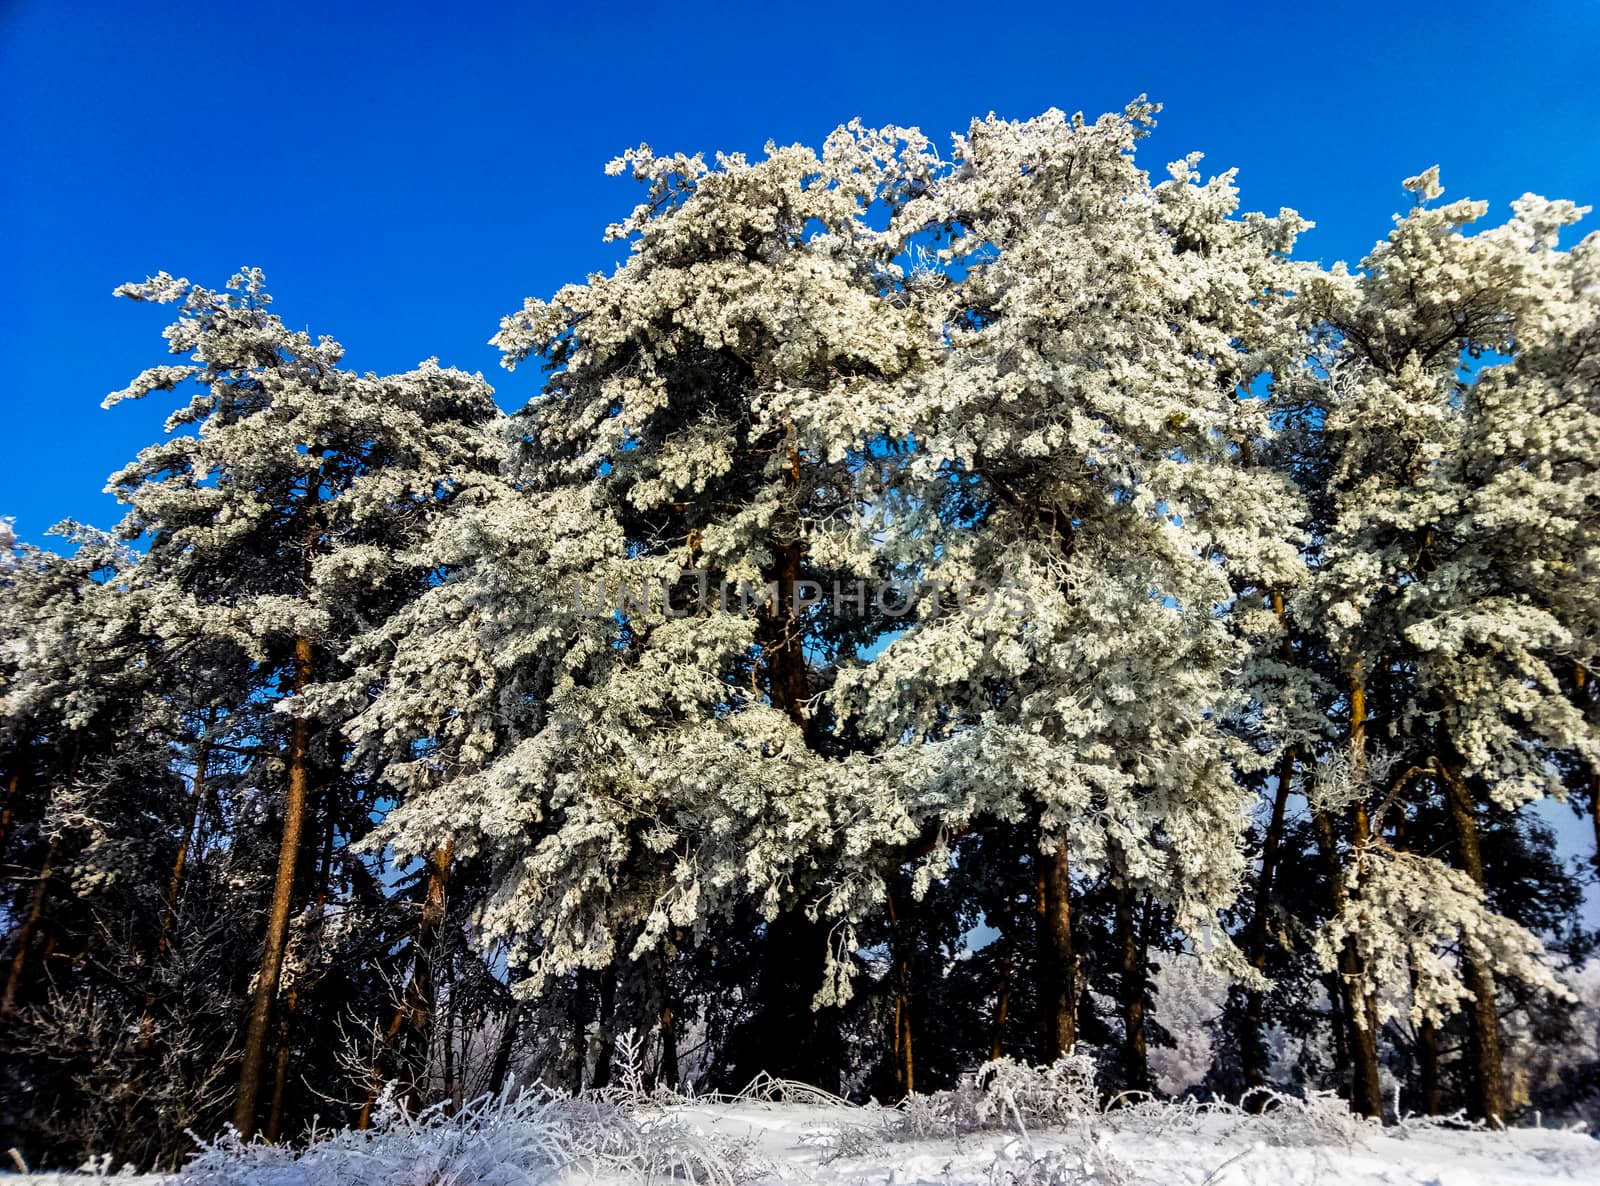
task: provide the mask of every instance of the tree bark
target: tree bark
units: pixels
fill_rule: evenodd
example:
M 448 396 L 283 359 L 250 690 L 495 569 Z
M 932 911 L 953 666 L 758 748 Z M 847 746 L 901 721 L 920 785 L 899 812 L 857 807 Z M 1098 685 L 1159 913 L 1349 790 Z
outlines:
M 1600 712 L 1600 698 L 1588 690 L 1592 681 L 1590 673 L 1583 663 L 1574 663 L 1574 669 L 1576 697 L 1580 708 L 1593 724 Z M 1595 848 L 1592 859 L 1597 871 L 1600 871 L 1600 771 L 1592 768 L 1587 772 L 1590 796 L 1591 820 L 1595 842 Z
M 660 1002 L 659 1013 L 659 1024 L 662 1048 L 656 1082 L 675 1090 L 679 1082 L 678 1051 L 675 1014 L 668 973 L 663 958 L 658 966 Z
M 165 954 L 175 916 L 177 899 L 187 867 L 188 857 L 207 801 L 209 765 L 211 753 L 211 741 L 208 724 L 207 732 L 200 742 L 196 759 L 196 770 L 191 791 L 191 809 L 187 818 L 185 832 L 178 848 L 168 883 L 156 953 L 157 962 Z
M 13 1011 L 27 965 L 29 952 L 43 920 L 45 906 L 55 871 L 55 862 L 60 853 L 60 836 L 53 835 L 47 847 L 45 857 L 24 918 L 16 933 L 16 948 L 9 967 L 4 988 L 0 993 L 0 1025 L 8 1019 Z M 71 735 L 70 756 L 67 764 L 66 781 L 68 785 L 76 784 L 81 768 L 84 748 L 83 732 L 75 730 Z
M 1252 966 L 1258 973 L 1265 974 L 1269 932 L 1268 919 L 1285 825 L 1287 801 L 1291 790 L 1297 758 L 1296 748 L 1288 745 L 1281 756 L 1270 821 L 1264 838 L 1260 871 L 1256 887 L 1253 914 L 1247 940 L 1247 954 Z M 1268 1053 L 1263 1033 L 1264 1023 L 1265 991 L 1252 988 L 1246 993 L 1246 1007 L 1241 1046 L 1244 1079 L 1247 1089 L 1264 1087 L 1267 1082 Z
M 1352 1106 L 1367 1116 L 1381 1118 L 1384 1113 L 1377 1051 L 1378 1017 L 1375 997 L 1363 990 L 1365 968 L 1354 938 L 1345 944 L 1340 957 L 1341 973 L 1349 994 L 1348 1020 L 1352 1071 Z M 1366 777 L 1366 742 L 1367 720 L 1365 680 L 1362 661 L 1358 659 L 1352 665 L 1348 682 L 1349 704 L 1349 741 L 1352 779 L 1359 785 Z M 1358 796 L 1350 811 L 1353 850 L 1358 860 L 1371 839 L 1364 798 Z M 1342 871 L 1337 879 L 1337 906 L 1342 908 L 1347 890 Z
M 611 1075 L 611 1066 L 615 1037 L 615 1002 L 617 983 L 617 968 L 614 962 L 603 971 L 600 982 L 598 1022 L 594 1048 L 594 1069 L 591 1083 L 597 1089 L 609 1086 Z
M 28 911 L 16 933 L 16 948 L 9 967 L 3 991 L 0 995 L 0 1022 L 7 1020 L 13 1011 L 27 965 L 28 955 L 43 917 L 44 907 L 55 871 L 54 866 L 60 844 L 59 837 L 53 837 L 49 844 L 41 870 L 29 899 Z
M 1119 876 L 1115 888 L 1115 923 L 1120 960 L 1118 981 L 1119 999 L 1124 1027 L 1123 1056 L 1123 1088 L 1129 1091 L 1147 1091 L 1149 1082 L 1145 1014 L 1147 975 L 1146 951 L 1135 918 L 1135 892 L 1125 876 Z
M 384 1062 L 408 1023 L 411 1027 L 407 1062 L 413 1067 L 407 1093 L 408 1106 L 415 1112 L 421 1101 L 421 1074 L 416 1065 L 420 1059 L 425 1065 L 428 1028 L 435 1000 L 435 976 L 434 961 L 438 937 L 448 907 L 448 875 L 453 856 L 454 841 L 452 837 L 435 849 L 428 861 L 423 905 L 413 946 L 414 955 L 410 975 L 370 1071 L 368 1091 L 357 1120 L 358 1129 L 367 1129 L 382 1082 Z
M 1432 1022 L 1425 1019 L 1420 1023 L 1417 1033 L 1417 1053 L 1420 1082 L 1422 1110 L 1425 1115 L 1439 1115 L 1442 1109 L 1439 1070 L 1438 1042 L 1436 1028 Z
M 1076 1040 L 1077 968 L 1071 925 L 1071 893 L 1068 844 L 1065 836 L 1057 836 L 1053 851 L 1039 853 L 1042 886 L 1041 901 L 1040 965 L 1043 975 L 1041 994 L 1045 1009 L 1045 1046 L 1047 1058 L 1052 1062 L 1072 1050 Z
M 1377 1063 L 1375 1001 L 1359 991 L 1361 976 L 1359 955 L 1353 940 L 1342 945 L 1338 958 L 1338 973 L 1335 980 L 1339 1004 L 1336 1039 L 1337 1061 L 1349 1061 L 1351 1068 L 1350 1102 L 1354 1109 L 1370 1116 L 1382 1116 L 1381 1087 Z M 1313 818 L 1319 849 L 1327 865 L 1333 907 L 1335 912 L 1342 908 L 1345 895 L 1345 881 L 1338 857 L 1332 821 L 1326 812 L 1317 812 Z
M 509 1073 L 511 1059 L 519 1027 L 522 1009 L 521 1002 L 513 1001 L 507 1015 L 497 1044 L 495 1056 L 492 1064 L 489 1087 L 490 1092 L 497 1096 L 504 1090 Z
M 996 992 L 996 1001 L 992 1028 L 991 1059 L 1002 1058 L 1005 1033 L 1008 1017 L 1010 988 L 1014 957 L 1009 936 L 1004 936 L 1001 941 L 1004 945 L 1000 957 L 1000 970 Z
M 20 771 L 14 768 L 7 780 L 4 805 L 0 809 L 0 846 L 3 846 L 10 831 L 14 813 L 14 805 L 17 798 L 20 784 Z
M 891 946 L 894 952 L 895 966 L 895 1040 L 896 1080 L 904 1095 L 910 1096 L 915 1090 L 914 1065 L 911 1022 L 910 979 L 908 964 L 907 937 L 900 926 L 892 894 L 887 894 L 887 909 L 891 930 Z
M 242 1137 L 247 1138 L 255 1132 L 257 1104 L 273 1010 L 286 947 L 296 874 L 305 820 L 310 760 L 310 720 L 298 715 L 292 723 L 286 760 L 287 780 L 284 822 L 268 924 L 249 1014 L 240 1079 L 232 1122 Z M 312 668 L 312 642 L 304 635 L 294 639 L 293 692 L 297 696 L 310 684 Z
M 1497 990 L 1492 970 L 1475 957 L 1469 945 L 1462 943 L 1462 959 L 1465 982 L 1473 997 L 1468 1009 L 1471 1037 L 1472 1065 L 1475 1073 L 1474 1094 L 1479 1115 L 1492 1126 L 1503 1126 L 1508 1104 L 1498 1017 Z M 1456 767 L 1441 771 L 1456 841 L 1459 865 L 1482 891 L 1485 881 L 1475 809 L 1460 769 Z
M 278 1027 L 278 1038 L 274 1061 L 273 1093 L 270 1100 L 268 1121 L 264 1135 L 268 1143 L 277 1143 L 281 1135 L 288 1074 L 291 1058 L 291 1044 L 293 1033 L 293 1021 L 298 1005 L 298 988 L 291 988 L 286 995 L 285 1006 Z

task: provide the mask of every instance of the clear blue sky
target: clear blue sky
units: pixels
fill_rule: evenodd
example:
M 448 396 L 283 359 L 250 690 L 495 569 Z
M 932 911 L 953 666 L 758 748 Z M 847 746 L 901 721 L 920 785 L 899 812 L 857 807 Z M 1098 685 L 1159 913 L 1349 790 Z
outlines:
M 1505 203 L 1526 190 L 1600 205 L 1600 6 L 1588 3 L 1226 6 L 1097 3 L 1091 6 L 909 5 L 695 7 L 687 4 L 339 5 L 331 16 L 308 5 L 0 0 L 0 337 L 8 372 L 1 397 L 8 464 L 0 469 L 0 509 L 28 540 L 65 515 L 111 527 L 119 512 L 102 490 L 106 476 L 159 434 L 165 405 L 97 406 L 143 367 L 165 361 L 162 310 L 111 299 L 112 287 L 161 269 L 216 285 L 245 263 L 264 267 L 286 321 L 338 337 L 357 369 L 402 370 L 429 356 L 491 376 L 505 407 L 520 406 L 537 386 L 537 370 L 505 375 L 487 341 L 502 314 L 614 260 L 600 233 L 637 200 L 632 183 L 603 176 L 604 161 L 643 139 L 659 149 L 758 151 L 765 140 L 817 142 L 847 118 L 918 125 L 941 137 L 987 111 L 1023 118 L 1053 106 L 1099 114 L 1144 91 L 1167 106 L 1144 161 L 1152 169 L 1197 148 L 1212 169 L 1238 165 L 1247 207 L 1293 206 L 1319 223 L 1303 253 L 1325 259 L 1360 257 L 1404 202 L 1399 179 L 1439 162 L 1448 194 Z

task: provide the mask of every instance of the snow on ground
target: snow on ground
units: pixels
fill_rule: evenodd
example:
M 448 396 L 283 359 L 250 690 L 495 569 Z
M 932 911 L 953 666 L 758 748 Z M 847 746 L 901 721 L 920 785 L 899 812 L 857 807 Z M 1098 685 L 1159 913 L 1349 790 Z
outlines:
M 1230 1115 L 1190 1116 L 1182 1122 L 1127 1122 L 1108 1117 L 1027 1134 L 995 1132 L 964 1137 L 876 1143 L 859 1126 L 874 1127 L 872 1114 L 790 1104 L 745 1103 L 681 1109 L 678 1117 L 697 1130 L 745 1144 L 774 1171 L 757 1181 L 842 1186 L 1069 1186 L 1378 1186 L 1508 1186 L 1554 1182 L 1600 1184 L 1600 1143 L 1583 1134 L 1526 1129 L 1495 1133 L 1434 1128 L 1361 1132 L 1352 1139 L 1304 1144 L 1273 1143 L 1279 1136 L 1252 1117 Z
M 1279 1099 L 1263 1116 L 1197 1105 L 1147 1102 L 1103 1111 L 1066 1076 L 1003 1066 L 985 1089 L 972 1085 L 895 1108 L 855 1107 L 806 1087 L 770 1081 L 736 1099 L 695 1099 L 639 1092 L 572 1098 L 542 1094 L 476 1101 L 454 1118 L 435 1111 L 410 1119 L 392 1108 L 372 1132 L 331 1132 L 303 1151 L 227 1140 L 208 1147 L 178 1177 L 115 1178 L 129 1186 L 622 1186 L 698 1182 L 713 1186 L 1421 1186 L 1528 1186 L 1555 1183 L 1600 1185 L 1600 1142 L 1580 1132 L 1530 1128 L 1494 1132 L 1412 1120 L 1384 1127 L 1353 1118 L 1337 1098 Z M 0 1186 L 78 1186 L 101 1179 L 87 1175 L 0 1176 Z

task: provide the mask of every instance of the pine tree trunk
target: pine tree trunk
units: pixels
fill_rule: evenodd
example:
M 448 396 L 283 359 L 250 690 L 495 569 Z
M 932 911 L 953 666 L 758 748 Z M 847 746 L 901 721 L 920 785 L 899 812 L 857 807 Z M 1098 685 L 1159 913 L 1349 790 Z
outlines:
M 1065 836 L 1057 837 L 1053 851 L 1039 854 L 1042 886 L 1041 902 L 1040 965 L 1043 975 L 1041 991 L 1045 1014 L 1046 1058 L 1052 1062 L 1072 1050 L 1076 1040 L 1077 968 L 1071 925 L 1071 894 L 1068 846 Z
M 674 1013 L 670 1003 L 665 1003 L 661 1006 L 660 1017 L 660 1028 L 662 1052 L 656 1081 L 672 1090 L 677 1088 L 679 1080 L 677 1036 Z
M 1596 719 L 1600 712 L 1600 698 L 1588 690 L 1592 681 L 1590 671 L 1581 663 L 1575 663 L 1574 668 L 1576 699 L 1580 708 L 1592 724 L 1600 724 Z M 1592 859 L 1597 871 L 1600 872 L 1600 771 L 1591 768 L 1588 772 L 1589 800 L 1595 844 Z
M 1365 970 L 1356 943 L 1352 938 L 1341 951 L 1341 971 L 1349 990 L 1349 1011 L 1353 1080 L 1353 1106 L 1367 1116 L 1382 1118 L 1383 1106 L 1377 1048 L 1378 1028 L 1376 1000 L 1372 995 L 1361 990 Z M 1359 784 L 1367 774 L 1366 737 L 1367 724 L 1366 693 L 1362 660 L 1358 660 L 1352 665 L 1348 685 L 1350 710 L 1349 737 L 1352 776 Z M 1352 847 L 1358 858 L 1371 839 L 1364 799 L 1358 798 L 1351 808 Z M 1346 888 L 1342 874 L 1339 879 L 1339 906 L 1343 905 Z
M 447 994 L 445 1001 L 444 1024 L 439 1028 L 442 1039 L 442 1091 L 448 1114 L 454 1114 L 459 1111 L 462 1100 L 461 1090 L 455 1059 L 455 1001 L 453 996 Z
M 1251 924 L 1247 940 L 1247 954 L 1253 968 L 1259 973 L 1265 974 L 1269 932 L 1268 919 L 1286 819 L 1286 809 L 1294 775 L 1297 756 L 1295 746 L 1287 746 L 1280 761 L 1271 817 L 1264 840 Z M 1264 1036 L 1265 991 L 1251 988 L 1246 995 L 1246 1007 L 1241 1046 L 1244 1079 L 1247 1089 L 1266 1086 L 1268 1053 Z
M 1441 1098 L 1437 1031 L 1433 1022 L 1425 1019 L 1419 1025 L 1417 1035 L 1417 1051 L 1423 1114 L 1432 1116 L 1441 1114 Z
M 45 859 L 31 895 L 26 915 L 16 933 L 16 946 L 8 971 L 3 993 L 0 993 L 0 1022 L 7 1020 L 13 1011 L 27 965 L 28 956 L 43 917 L 44 908 L 55 870 L 54 865 L 59 852 L 60 839 L 53 836 L 46 851 Z
M 286 995 L 285 1006 L 278 1027 L 278 1038 L 274 1061 L 274 1084 L 269 1106 L 269 1116 L 264 1135 L 268 1143 L 278 1143 L 281 1134 L 288 1075 L 291 1058 L 291 1046 L 293 1030 L 293 1020 L 298 1006 L 298 989 L 292 987 Z
M 1417 1024 L 1414 1042 L 1422 1109 L 1424 1115 L 1438 1115 L 1441 1110 L 1441 1094 L 1437 1029 L 1432 1021 L 1425 1018 Z M 1408 851 L 1407 818 L 1401 813 L 1395 821 L 1392 844 L 1399 851 Z M 1417 998 L 1419 980 L 1414 962 L 1408 960 L 1408 974 L 1413 1001 Z
M 201 741 L 196 760 L 196 769 L 191 790 L 191 804 L 183 836 L 176 854 L 165 897 L 156 947 L 151 962 L 151 987 L 147 990 L 140 1025 L 140 1038 L 137 1049 L 140 1054 L 148 1053 L 153 1040 L 153 1012 L 156 996 L 154 981 L 158 966 L 167 949 L 176 914 L 176 904 L 186 869 L 189 852 L 197 834 L 207 798 L 207 783 L 211 744 L 209 736 L 205 736 Z
M 1009 936 L 1004 936 L 1001 941 L 1004 945 L 1000 957 L 1000 970 L 996 992 L 996 1001 L 992 1027 L 991 1060 L 1002 1057 L 1005 1033 L 1008 1017 L 1011 980 L 1013 965 L 1013 953 Z
M 296 872 L 305 820 L 310 760 L 310 721 L 298 715 L 293 722 L 286 756 L 287 780 L 284 820 L 269 918 L 246 1031 L 243 1062 L 232 1123 L 245 1139 L 255 1132 L 257 1106 L 274 1004 L 286 948 Z M 312 641 L 303 635 L 294 641 L 294 694 L 299 695 L 311 682 Z
M 900 926 L 892 894 L 887 894 L 886 900 L 891 932 L 891 947 L 894 953 L 895 967 L 895 1038 L 896 1080 L 903 1093 L 908 1096 L 914 1093 L 915 1085 L 911 1022 L 910 981 L 907 946 L 909 940 Z
M 1125 876 L 1119 876 L 1115 889 L 1115 925 L 1120 958 L 1118 985 L 1124 1033 L 1122 1056 L 1124 1089 L 1130 1091 L 1147 1091 L 1149 1082 L 1145 1014 L 1145 1002 L 1147 979 L 1146 953 L 1135 918 L 1135 895 Z
M 357 1127 L 363 1130 L 369 1126 L 372 1110 L 383 1082 L 383 1064 L 408 1022 L 412 1026 L 405 1058 L 411 1070 L 407 1093 L 408 1105 L 414 1113 L 421 1102 L 421 1071 L 417 1066 L 419 1061 L 425 1064 L 429 1021 L 434 1007 L 436 984 L 434 961 L 439 933 L 448 907 L 448 878 L 455 843 L 452 837 L 439 846 L 429 857 L 423 905 L 413 945 L 414 956 L 410 975 L 370 1071 L 368 1093 L 358 1116 Z
M 490 1092 L 498 1097 L 503 1091 L 509 1074 L 511 1059 L 513 1053 L 521 1019 L 522 1004 L 514 1000 L 507 1014 L 497 1045 L 495 1056 L 492 1063 L 489 1087 Z
M 808 920 L 799 908 L 792 908 L 768 923 L 758 1001 L 758 1025 L 768 1036 L 761 1053 L 766 1069 L 791 1068 L 790 1075 L 831 1091 L 838 1091 L 840 1078 L 837 1008 L 817 1010 L 811 1005 L 820 982 L 828 937 L 825 925 Z M 772 561 L 762 579 L 777 586 L 777 599 L 758 620 L 757 635 L 761 650 L 760 666 L 769 703 L 794 721 L 810 750 L 817 751 L 821 739 L 816 721 L 806 713 L 811 681 L 804 650 L 805 621 L 795 613 L 796 592 L 806 547 L 797 530 L 791 540 L 774 531 L 767 542 Z M 797 447 L 788 445 L 786 487 L 800 498 L 802 462 Z M 786 431 L 792 443 L 792 425 Z
M 839 1022 L 839 1008 L 813 1009 L 813 1001 L 821 985 L 828 933 L 826 925 L 808 919 L 801 909 L 793 909 L 768 922 L 761 944 L 759 978 L 754 1001 L 755 1013 L 748 1043 L 740 1053 L 734 1071 L 746 1080 L 762 1069 L 777 1077 L 797 1079 L 831 1092 L 838 1092 L 841 1076 Z
M 1375 1001 L 1357 990 L 1361 979 L 1360 957 L 1352 939 L 1341 947 L 1338 958 L 1338 974 L 1335 978 L 1339 1016 L 1336 1037 L 1336 1061 L 1349 1063 L 1352 1076 L 1350 1098 L 1352 1108 L 1369 1116 L 1382 1116 L 1381 1085 L 1377 1062 Z M 1313 815 L 1319 849 L 1327 864 L 1333 909 L 1336 913 L 1344 904 L 1345 880 L 1339 863 L 1331 818 L 1323 811 Z
M 201 742 L 197 753 L 195 774 L 191 791 L 191 808 L 186 823 L 185 832 L 178 848 L 168 883 L 156 953 L 157 962 L 165 953 L 175 918 L 177 900 L 187 866 L 190 849 L 198 830 L 208 797 L 208 780 L 211 745 L 208 726 L 207 735 Z
M 14 814 L 14 807 L 20 784 L 20 774 L 19 770 L 14 769 L 7 779 L 5 800 L 3 805 L 0 809 L 0 848 L 3 848 L 6 839 L 9 834 Z
M 573 990 L 568 1001 L 568 1022 L 571 1028 L 571 1067 L 569 1076 L 573 1093 L 582 1093 L 591 1045 L 588 1036 L 588 999 L 592 973 L 588 968 L 578 968 L 573 977 Z
M 611 1065 L 615 1039 L 615 1002 L 617 983 L 617 969 L 614 961 L 602 974 L 600 982 L 598 1022 L 594 1048 L 594 1066 L 592 1083 L 595 1088 L 603 1088 L 609 1085 L 611 1077 Z
M 44 910 L 55 872 L 55 864 L 60 852 L 59 834 L 51 837 L 23 922 L 16 932 L 16 948 L 8 970 L 4 989 L 0 991 L 0 1025 L 8 1020 L 14 1008 L 28 961 L 28 955 L 44 917 Z M 71 735 L 70 756 L 67 764 L 66 781 L 69 786 L 76 784 L 82 764 L 84 746 L 83 733 L 75 730 Z
M 1507 1110 L 1507 1098 L 1498 1015 L 1497 993 L 1493 972 L 1463 944 L 1462 957 L 1465 983 L 1474 997 L 1468 1008 L 1471 1035 L 1472 1065 L 1475 1073 L 1474 1092 L 1480 1116 L 1492 1126 L 1503 1126 Z M 1460 866 L 1481 890 L 1485 882 L 1475 809 L 1459 767 L 1444 769 L 1442 776 L 1456 841 Z

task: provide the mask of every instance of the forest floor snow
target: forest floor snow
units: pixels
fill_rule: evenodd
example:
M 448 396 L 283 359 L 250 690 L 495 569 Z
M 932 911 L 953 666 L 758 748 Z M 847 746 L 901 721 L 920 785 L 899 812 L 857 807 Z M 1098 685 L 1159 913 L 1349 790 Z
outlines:
M 1175 1125 L 1125 1124 L 1110 1116 L 1025 1133 L 1019 1130 L 880 1142 L 859 1129 L 871 1119 L 803 1105 L 746 1103 L 681 1109 L 680 1119 L 699 1131 L 744 1143 L 771 1172 L 755 1181 L 823 1186 L 1220 1186 L 1497 1186 L 1560 1182 L 1600 1186 L 1600 1142 L 1584 1134 L 1535 1129 L 1488 1132 L 1433 1127 L 1387 1128 L 1363 1125 L 1349 1138 L 1326 1135 L 1287 1140 L 1254 1117 L 1235 1114 L 1192 1115 Z
M 1264 1116 L 1191 1104 L 1154 1103 L 1046 1117 L 1023 1098 L 974 1114 L 960 1096 L 901 1108 L 855 1107 L 822 1095 L 779 1092 L 727 1100 L 526 1097 L 469 1104 L 461 1116 L 392 1117 L 371 1132 L 334 1132 L 300 1150 L 226 1140 L 208 1147 L 177 1176 L 114 1177 L 126 1186 L 617 1186 L 698 1182 L 720 1186 L 1452 1186 L 1600 1185 L 1600 1141 L 1580 1132 L 1533 1128 L 1492 1131 L 1411 1120 L 1382 1127 L 1350 1117 L 1337 1099 L 1281 1100 Z M 0 1175 L 0 1186 L 78 1186 L 104 1178 L 80 1174 Z

